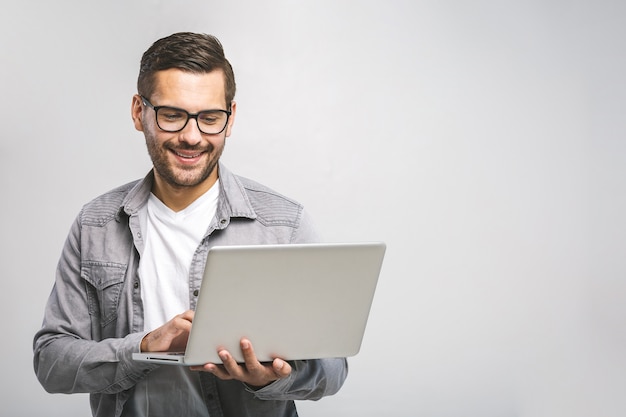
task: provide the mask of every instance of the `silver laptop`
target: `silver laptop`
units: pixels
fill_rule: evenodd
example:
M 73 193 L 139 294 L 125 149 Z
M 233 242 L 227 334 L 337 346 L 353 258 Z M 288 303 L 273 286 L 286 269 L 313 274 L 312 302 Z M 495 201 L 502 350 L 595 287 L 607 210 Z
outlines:
M 196 365 L 222 362 L 216 352 L 225 347 L 238 362 L 244 362 L 239 344 L 242 337 L 249 338 L 260 361 L 270 361 L 276 358 L 288 360 L 354 356 L 359 352 L 386 247 L 382 242 L 351 243 L 229 246 L 214 247 L 209 250 L 206 266 L 186 351 L 182 353 L 148 352 L 134 354 L 133 359 L 167 364 Z

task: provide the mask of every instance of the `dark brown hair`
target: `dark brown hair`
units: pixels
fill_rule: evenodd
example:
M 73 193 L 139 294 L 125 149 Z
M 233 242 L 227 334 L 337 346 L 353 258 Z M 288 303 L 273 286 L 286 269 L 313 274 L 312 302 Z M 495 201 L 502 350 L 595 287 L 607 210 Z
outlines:
M 154 91 L 155 85 L 155 72 L 174 68 L 198 74 L 211 72 L 215 70 L 222 70 L 225 78 L 225 93 L 226 105 L 229 109 L 235 95 L 236 87 L 233 70 L 230 63 L 226 58 L 220 41 L 213 35 L 185 32 L 180 32 L 158 40 L 144 53 L 142 57 L 137 85 L 138 93 L 149 99 Z

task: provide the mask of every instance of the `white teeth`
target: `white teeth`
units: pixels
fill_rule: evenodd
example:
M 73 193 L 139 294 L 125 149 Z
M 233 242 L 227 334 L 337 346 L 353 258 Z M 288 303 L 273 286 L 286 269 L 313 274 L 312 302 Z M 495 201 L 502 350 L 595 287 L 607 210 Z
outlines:
M 188 159 L 191 159 L 197 157 L 201 155 L 201 153 L 200 153 L 193 155 L 186 155 L 176 152 L 175 152 L 177 156 Z

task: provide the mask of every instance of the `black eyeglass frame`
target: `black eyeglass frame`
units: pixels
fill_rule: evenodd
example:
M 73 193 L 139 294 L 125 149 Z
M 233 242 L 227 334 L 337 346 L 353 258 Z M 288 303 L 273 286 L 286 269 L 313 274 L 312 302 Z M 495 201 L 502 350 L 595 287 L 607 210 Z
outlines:
M 171 106 L 154 106 L 146 97 L 139 95 L 145 105 L 151 108 L 155 111 L 155 119 L 158 127 L 162 130 L 169 133 L 174 133 L 182 131 L 187 125 L 190 119 L 195 119 L 198 129 L 201 133 L 205 134 L 216 135 L 221 133 L 225 130 L 228 125 L 228 122 L 232 112 L 231 110 L 216 109 L 204 110 L 194 114 L 190 113 L 184 109 L 179 108 Z M 168 109 L 179 111 L 187 115 L 187 119 L 181 128 L 177 130 L 170 130 L 164 129 L 159 125 L 158 116 L 158 111 L 163 108 Z M 223 128 L 219 131 L 215 133 L 208 133 L 203 131 L 198 121 L 198 116 L 202 114 L 209 113 L 216 113 L 221 112 L 226 113 L 227 116 Z

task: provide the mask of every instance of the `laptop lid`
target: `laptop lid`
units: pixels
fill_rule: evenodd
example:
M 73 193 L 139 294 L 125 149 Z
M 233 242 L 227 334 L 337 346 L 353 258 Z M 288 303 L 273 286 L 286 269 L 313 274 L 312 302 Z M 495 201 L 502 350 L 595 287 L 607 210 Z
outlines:
M 260 361 L 270 361 L 277 357 L 288 360 L 355 356 L 360 349 L 386 247 L 381 241 L 360 243 L 333 243 L 270 245 L 224 246 L 213 247 L 209 251 L 193 323 L 184 357 L 151 353 L 135 354 L 134 358 L 140 360 L 155 360 L 162 363 L 193 365 L 208 363 L 222 363 L 216 351 L 225 347 L 238 362 L 244 361 L 238 344 L 243 336 L 250 340 Z

